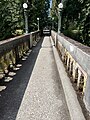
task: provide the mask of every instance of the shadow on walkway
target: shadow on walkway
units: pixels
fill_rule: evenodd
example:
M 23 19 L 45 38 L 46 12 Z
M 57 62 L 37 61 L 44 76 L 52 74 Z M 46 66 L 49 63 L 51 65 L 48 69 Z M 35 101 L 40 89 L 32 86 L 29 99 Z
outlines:
M 41 45 L 43 40 L 42 40 L 36 45 L 38 46 L 34 47 L 33 48 L 29 55 L 24 58 L 26 59 L 23 59 L 23 60 L 19 62 L 18 67 L 16 67 L 20 70 L 18 70 L 13 73 L 9 74 L 8 79 L 1 81 L 0 82 L 0 120 L 15 120 L 19 109 L 21 103 L 25 92 L 27 86 L 31 75 L 33 69 L 38 55 L 40 48 L 41 50 Z

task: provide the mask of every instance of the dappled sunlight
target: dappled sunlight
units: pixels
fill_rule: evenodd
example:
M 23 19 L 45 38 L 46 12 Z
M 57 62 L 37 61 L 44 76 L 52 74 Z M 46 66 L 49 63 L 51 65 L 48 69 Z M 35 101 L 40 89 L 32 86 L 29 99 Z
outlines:
M 13 80 L 13 78 L 11 77 L 5 77 L 5 78 L 4 82 L 9 82 Z
M 21 59 L 24 61 L 29 57 L 25 56 Z
M 21 64 L 17 64 L 16 67 L 21 67 L 23 65 Z
M 16 73 L 14 72 L 9 72 L 9 74 L 7 75 L 12 76 L 16 75 Z
M 16 71 L 20 69 L 21 68 L 16 67 L 12 69 L 15 71 Z
M 7 86 L 0 86 L 0 92 L 3 90 L 5 90 Z
M 1 79 L 6 75 L 2 73 L 1 75 L 0 73 L 0 79 Z

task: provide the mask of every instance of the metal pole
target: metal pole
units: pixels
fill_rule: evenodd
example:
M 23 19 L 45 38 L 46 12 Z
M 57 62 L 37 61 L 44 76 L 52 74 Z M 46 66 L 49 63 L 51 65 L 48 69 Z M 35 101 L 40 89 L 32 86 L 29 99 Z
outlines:
M 24 10 L 25 22 L 25 32 L 27 35 L 28 31 L 28 21 L 27 10 L 25 8 Z
M 52 18 L 52 30 L 54 30 L 54 18 Z
M 59 8 L 58 13 L 58 34 L 62 33 L 61 32 L 61 10 Z
M 39 30 L 39 19 L 38 21 L 38 32 Z

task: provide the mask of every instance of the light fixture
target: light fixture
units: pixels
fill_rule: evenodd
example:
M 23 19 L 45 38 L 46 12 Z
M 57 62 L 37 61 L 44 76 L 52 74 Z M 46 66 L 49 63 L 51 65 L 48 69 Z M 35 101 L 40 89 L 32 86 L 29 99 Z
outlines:
M 28 7 L 27 3 L 24 3 L 23 6 L 24 9 L 28 8 Z
M 62 9 L 63 8 L 63 4 L 61 2 L 58 6 L 59 9 Z

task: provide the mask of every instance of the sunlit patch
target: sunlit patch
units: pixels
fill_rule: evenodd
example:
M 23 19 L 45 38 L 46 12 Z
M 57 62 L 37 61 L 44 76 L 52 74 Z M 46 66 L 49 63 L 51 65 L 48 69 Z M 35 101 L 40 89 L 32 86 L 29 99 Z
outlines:
M 0 86 L 0 91 L 1 91 L 6 89 L 6 86 Z
M 21 59 L 24 61 L 28 58 L 28 56 L 27 58 L 26 56 Z
M 28 56 L 29 56 L 32 50 L 30 50 L 25 54 Z
M 0 79 L 2 79 L 5 75 L 6 74 L 0 74 Z
M 16 67 L 12 69 L 15 71 L 16 71 L 20 69 L 21 68 Z
M 27 60 L 25 59 L 27 58 L 22 58 L 23 61 Z
M 16 67 L 21 67 L 23 65 L 21 64 L 17 64 Z
M 16 75 L 16 73 L 14 72 L 9 72 L 9 74 L 7 75 L 12 76 Z
M 8 82 L 10 81 L 14 78 L 11 77 L 5 77 L 5 80 L 3 81 Z

